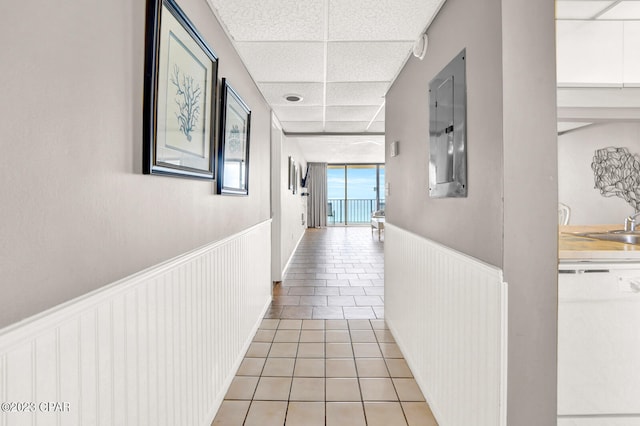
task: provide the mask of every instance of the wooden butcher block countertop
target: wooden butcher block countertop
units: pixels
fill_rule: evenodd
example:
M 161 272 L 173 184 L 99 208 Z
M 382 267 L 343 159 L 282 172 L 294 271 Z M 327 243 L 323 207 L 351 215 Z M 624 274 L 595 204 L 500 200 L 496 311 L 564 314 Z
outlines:
M 614 230 L 623 229 L 622 224 L 615 224 L 613 225 L 594 225 L 590 226 L 582 225 L 571 225 L 559 226 L 559 257 L 560 261 L 577 261 L 581 260 L 590 261 L 640 261 L 640 245 L 628 244 L 618 242 L 595 239 L 577 236 L 576 233 L 593 232 L 603 232 Z

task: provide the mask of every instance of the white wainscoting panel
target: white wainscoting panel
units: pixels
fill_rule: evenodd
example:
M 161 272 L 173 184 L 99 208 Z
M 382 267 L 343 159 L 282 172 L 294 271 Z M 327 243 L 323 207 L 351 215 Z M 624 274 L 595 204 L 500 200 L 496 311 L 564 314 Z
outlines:
M 161 425 L 209 425 L 213 418 L 271 299 L 270 260 L 271 224 L 267 221 L 231 237 L 214 243 L 134 275 L 0 331 L 0 426 L 6 426 Z
M 385 318 L 402 351 L 440 426 L 506 426 L 507 340 L 507 287 L 500 269 L 387 223 L 385 230 Z

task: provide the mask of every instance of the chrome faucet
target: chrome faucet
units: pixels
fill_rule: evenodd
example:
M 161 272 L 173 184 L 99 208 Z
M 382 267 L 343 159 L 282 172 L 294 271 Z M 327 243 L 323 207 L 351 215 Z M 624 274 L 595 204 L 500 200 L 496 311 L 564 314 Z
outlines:
M 636 219 L 639 215 L 640 217 L 640 212 L 636 212 L 636 213 L 625 218 L 624 227 L 625 231 L 634 231 L 637 225 L 636 223 Z

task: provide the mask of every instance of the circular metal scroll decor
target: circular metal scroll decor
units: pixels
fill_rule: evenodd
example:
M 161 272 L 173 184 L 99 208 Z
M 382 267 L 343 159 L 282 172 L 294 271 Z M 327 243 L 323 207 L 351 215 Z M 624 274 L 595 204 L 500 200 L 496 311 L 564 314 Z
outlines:
M 594 173 L 595 188 L 598 189 L 603 196 L 608 197 L 616 196 L 622 198 L 638 212 L 640 209 L 640 157 L 636 154 L 631 154 L 627 148 L 619 147 L 608 147 L 595 151 L 591 167 Z

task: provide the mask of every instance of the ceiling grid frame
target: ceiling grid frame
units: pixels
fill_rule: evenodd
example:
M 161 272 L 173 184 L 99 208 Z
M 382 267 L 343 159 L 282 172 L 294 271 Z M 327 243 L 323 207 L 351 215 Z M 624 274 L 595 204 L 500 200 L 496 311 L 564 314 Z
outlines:
M 328 64 L 328 51 L 329 29 L 329 0 L 323 0 L 324 24 L 324 47 L 323 88 L 323 115 L 322 128 L 323 132 L 326 131 L 327 101 L 327 86 Z
M 558 133 L 562 134 L 593 123 L 640 121 L 640 61 L 629 53 L 630 47 L 640 46 L 640 0 L 557 0 L 556 5 L 558 64 Z M 604 60 L 604 56 L 612 54 L 617 51 L 617 57 Z
M 215 15 L 222 23 L 256 83 L 281 123 L 286 134 L 332 135 L 337 133 L 378 136 L 384 132 L 384 95 L 411 54 L 413 43 L 420 37 L 446 0 L 405 0 L 399 3 L 394 0 L 322 0 L 264 0 L 258 3 L 253 0 L 207 0 Z M 282 98 L 289 94 L 296 94 L 303 98 L 298 102 L 287 104 Z M 312 108 L 319 106 L 318 101 L 322 104 L 322 115 L 314 118 Z
M 320 155 L 321 147 L 333 153 L 324 157 L 336 158 L 338 144 L 337 135 L 351 159 L 368 156 L 376 148 L 380 159 L 385 158 L 381 140 L 384 136 L 385 93 L 412 55 L 409 46 L 427 30 L 446 0 L 381 0 L 374 2 L 362 0 L 263 0 L 259 3 L 254 0 L 207 0 L 273 112 L 282 122 L 284 134 L 303 141 L 303 145 L 316 147 L 311 155 Z M 571 83 L 558 88 L 559 131 L 571 126 L 611 119 L 612 114 L 630 120 L 640 120 L 640 78 L 640 68 L 636 62 L 631 65 L 632 81 L 608 87 L 601 82 Z M 395 42 L 395 47 L 389 48 L 392 52 L 404 51 L 396 61 L 395 72 L 382 78 L 354 78 L 343 80 L 331 79 L 332 62 L 342 58 L 332 56 L 333 46 L 350 43 L 357 47 L 344 54 L 347 60 L 361 54 L 369 45 L 390 46 Z M 631 25 L 640 25 L 640 0 L 557 0 L 557 21 L 627 21 Z M 375 108 L 375 115 L 363 122 L 363 110 L 355 107 Z M 289 94 L 299 94 L 304 98 L 298 103 L 289 103 L 283 98 Z M 640 45 L 640 38 L 624 48 L 627 52 Z M 269 50 L 269 54 L 256 58 L 255 51 Z M 379 53 L 379 61 L 389 60 L 386 54 Z M 353 150 L 350 143 L 355 140 L 360 150 Z M 266 70 L 274 73 L 267 78 L 260 74 Z M 379 69 L 382 65 L 376 63 L 368 67 Z M 322 107 L 321 115 L 314 112 L 317 107 Z M 633 38 L 640 31 L 634 29 Z

